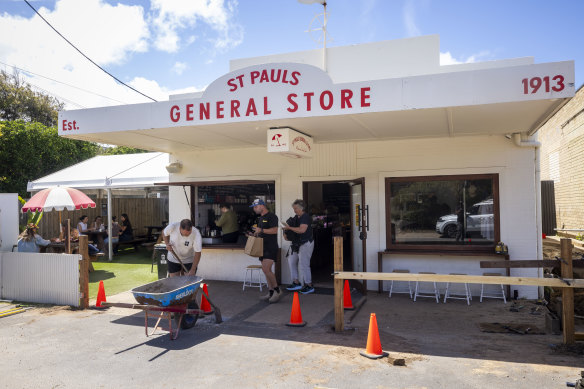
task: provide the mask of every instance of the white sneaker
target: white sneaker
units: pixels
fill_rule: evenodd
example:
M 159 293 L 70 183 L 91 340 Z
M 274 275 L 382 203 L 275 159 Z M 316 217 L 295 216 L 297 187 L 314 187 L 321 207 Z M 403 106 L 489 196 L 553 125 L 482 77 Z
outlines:
M 264 301 L 266 301 L 270 299 L 270 295 L 269 293 L 265 295 L 261 295 L 259 298 L 259 300 Z
M 269 303 L 274 303 L 278 302 L 282 293 L 283 292 L 279 292 L 275 290 L 271 298 L 269 298 Z

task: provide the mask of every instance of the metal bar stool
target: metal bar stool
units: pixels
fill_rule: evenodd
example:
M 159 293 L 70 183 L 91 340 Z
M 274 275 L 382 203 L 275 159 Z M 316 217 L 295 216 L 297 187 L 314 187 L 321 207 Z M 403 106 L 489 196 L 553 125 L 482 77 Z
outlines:
M 481 289 L 480 302 L 482 302 L 483 298 L 484 297 L 488 298 L 503 299 L 505 305 L 506 303 L 506 299 L 505 290 L 503 284 L 500 284 L 500 292 L 499 292 L 498 287 L 496 285 L 492 285 L 498 289 L 488 292 L 489 294 L 485 294 L 484 288 L 485 284 L 481 284 Z M 483 273 L 483 276 L 502 276 L 502 274 L 498 273 L 491 273 L 485 272 L 487 273 Z
M 258 287 L 261 292 L 262 290 L 262 284 L 267 285 L 267 283 L 263 274 L 262 267 L 261 265 L 250 265 L 246 267 L 246 272 L 244 277 L 243 288 L 244 291 L 246 286 L 251 287 Z M 254 274 L 256 275 L 255 279 L 258 281 L 254 282 Z
M 440 297 L 440 293 L 437 287 L 437 286 L 436 282 L 432 282 L 433 284 L 434 290 L 433 294 L 431 291 L 427 292 L 425 292 L 419 291 L 419 283 L 425 281 L 416 281 L 415 292 L 414 297 L 414 301 L 416 301 L 417 297 L 420 297 L 435 298 L 437 303 L 439 303 Z M 437 274 L 434 272 L 420 272 L 417 274 Z
M 454 294 L 451 290 L 450 286 L 451 282 L 447 282 L 446 287 L 446 289 L 444 297 L 444 304 L 448 298 L 453 299 L 457 299 L 466 300 L 468 305 L 470 305 L 470 300 L 472 300 L 472 297 L 467 283 L 463 283 L 464 287 L 464 293 L 462 293 L 455 291 Z M 464 273 L 449 273 L 449 275 L 467 275 Z
M 389 294 L 390 299 L 392 297 L 392 293 L 396 294 L 401 293 L 405 293 L 405 294 L 409 293 L 410 299 L 412 298 L 412 291 L 411 282 L 409 281 L 395 281 L 397 283 L 403 283 L 407 282 L 407 290 L 405 289 L 397 290 L 393 290 L 394 286 L 394 280 L 391 280 Z M 395 269 L 391 272 L 396 273 L 410 273 L 410 271 L 408 270 L 399 269 Z

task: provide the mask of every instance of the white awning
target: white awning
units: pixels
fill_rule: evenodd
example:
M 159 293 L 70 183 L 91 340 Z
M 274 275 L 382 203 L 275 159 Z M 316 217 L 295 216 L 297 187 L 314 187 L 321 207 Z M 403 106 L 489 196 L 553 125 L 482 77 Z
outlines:
M 66 186 L 81 189 L 132 188 L 145 187 L 153 187 L 155 182 L 169 182 L 169 174 L 165 168 L 169 161 L 168 153 L 150 153 L 97 156 L 36 180 L 27 183 L 27 191 L 31 192 L 41 190 L 53 186 Z

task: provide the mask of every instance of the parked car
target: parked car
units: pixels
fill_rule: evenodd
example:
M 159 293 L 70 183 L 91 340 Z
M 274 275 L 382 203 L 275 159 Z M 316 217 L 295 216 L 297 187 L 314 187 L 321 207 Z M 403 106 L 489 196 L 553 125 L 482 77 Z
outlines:
M 466 212 L 466 229 L 467 235 L 472 234 L 478 234 L 486 238 L 492 238 L 494 230 L 494 221 L 493 200 L 489 199 L 475 204 Z M 456 238 L 457 226 L 457 214 L 448 214 L 450 215 L 441 216 L 436 223 L 436 232 L 444 237 L 452 238 Z

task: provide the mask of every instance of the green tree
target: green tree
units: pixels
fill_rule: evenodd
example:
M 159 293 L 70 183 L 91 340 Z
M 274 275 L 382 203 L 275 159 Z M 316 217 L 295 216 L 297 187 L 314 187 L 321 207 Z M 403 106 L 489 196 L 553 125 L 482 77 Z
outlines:
M 135 153 L 145 153 L 150 151 L 146 150 L 145 150 L 133 148 L 125 146 L 114 146 L 116 147 L 103 148 L 101 154 L 108 155 L 134 154 Z
M 58 136 L 57 127 L 49 127 L 37 122 L 28 123 L 22 120 L 0 122 L 0 192 L 17 192 L 23 197 L 27 197 L 27 182 L 34 180 L 70 166 L 96 155 L 100 148 L 96 143 L 75 140 Z
M 23 80 L 17 72 L 11 75 L 1 69 L 0 74 L 0 120 L 8 121 L 21 120 L 28 122 L 36 122 L 44 124 L 46 126 L 53 126 L 57 124 L 58 120 L 58 111 L 63 109 L 64 104 L 60 102 L 54 97 L 38 92 L 33 91 L 30 85 Z

